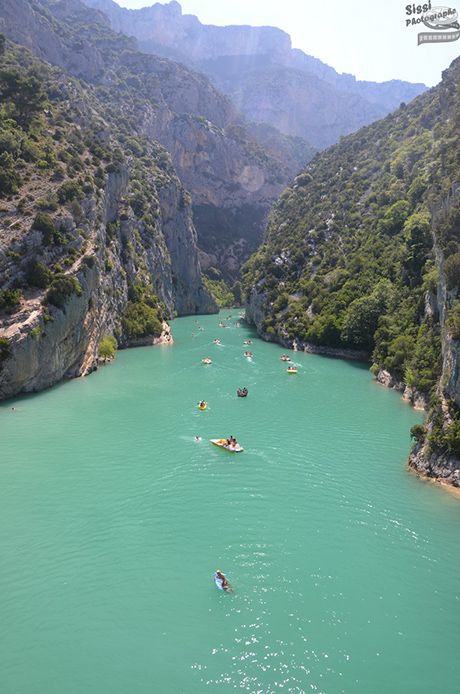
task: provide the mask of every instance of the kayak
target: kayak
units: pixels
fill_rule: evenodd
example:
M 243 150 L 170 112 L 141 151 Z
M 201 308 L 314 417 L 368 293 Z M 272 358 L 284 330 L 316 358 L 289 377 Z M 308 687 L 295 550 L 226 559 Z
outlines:
M 223 586 L 221 579 L 218 578 L 216 574 L 215 573 L 213 577 L 216 587 L 220 590 L 221 590 L 225 592 L 233 592 L 233 588 L 229 582 L 227 584 L 227 589 L 224 589 Z
M 202 411 L 206 410 L 207 408 L 207 403 L 202 404 L 198 404 L 198 409 Z
M 232 453 L 236 453 L 243 452 L 244 450 L 238 443 L 234 446 L 229 446 L 227 442 L 227 439 L 211 439 L 210 442 L 214 445 L 227 450 L 228 451 Z
M 297 374 L 297 368 L 295 367 L 288 367 L 287 372 L 289 374 Z

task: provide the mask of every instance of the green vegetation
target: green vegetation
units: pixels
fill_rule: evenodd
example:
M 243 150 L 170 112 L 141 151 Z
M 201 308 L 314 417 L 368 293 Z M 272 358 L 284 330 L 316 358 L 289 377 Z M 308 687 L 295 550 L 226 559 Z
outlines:
M 22 291 L 19 289 L 7 289 L 3 290 L 0 290 L 0 311 L 4 311 L 8 313 L 14 313 L 19 306 L 22 298 Z
M 33 224 L 33 228 L 38 231 L 42 232 L 43 236 L 43 241 L 45 245 L 50 245 L 54 240 L 56 232 L 56 228 L 53 220 L 48 213 L 39 212 L 35 217 Z
M 0 365 L 9 357 L 11 352 L 10 343 L 9 339 L 5 337 L 0 337 Z
M 173 184 L 182 193 L 183 205 L 191 201 L 175 175 L 169 155 L 160 145 L 142 136 L 139 131 L 152 86 L 141 81 L 135 85 L 130 83 L 130 70 L 122 69 L 110 88 L 101 85 L 89 87 L 37 59 L 28 51 L 1 38 L 0 61 L 0 196 L 5 227 L 11 230 L 4 247 L 7 256 L 18 262 L 17 286 L 45 290 L 44 312 L 47 304 L 63 309 L 72 294 L 81 294 L 81 287 L 76 279 L 62 273 L 82 257 L 82 268 L 95 268 L 100 247 L 93 237 L 98 221 L 87 217 L 85 204 L 87 199 L 96 207 L 107 181 L 107 171 L 119 172 L 123 166 L 127 173 L 129 156 L 129 184 L 116 218 L 107 224 L 106 244 L 112 248 L 103 261 L 108 273 L 114 268 L 114 259 L 119 257 L 131 276 L 140 272 L 148 278 L 144 249 L 156 243 L 166 257 L 167 251 L 161 229 L 161 217 L 158 189 Z M 133 287 L 124 320 L 127 334 L 133 336 L 160 333 L 164 310 L 154 292 L 138 295 L 138 287 Z M 108 62 L 118 60 L 120 46 L 132 48 L 130 41 L 98 25 L 78 25 L 86 13 L 82 9 L 82 14 L 69 31 L 91 36 Z M 2 292 L 1 310 L 13 311 L 17 307 L 20 289 Z M 42 234 L 43 242 L 39 249 L 29 239 L 37 230 Z M 129 236 L 120 232 L 122 221 L 129 220 L 133 233 Z M 130 103 L 129 113 L 125 111 L 126 103 Z M 38 187 L 41 197 L 34 193 Z
M 38 75 L 32 74 L 25 74 L 20 69 L 8 68 L 4 68 L 0 70 L 0 81 L 2 97 L 4 101 L 4 111 L 6 115 L 14 119 L 21 127 L 28 126 L 31 121 L 43 108 L 47 100 L 47 97 L 43 87 L 42 81 Z
M 446 325 L 453 339 L 460 340 L 460 302 L 457 301 L 447 315 Z
M 73 294 L 80 296 L 82 293 L 81 285 L 75 277 L 62 274 L 55 275 L 47 292 L 46 297 L 46 302 L 62 310 L 65 306 L 69 299 Z
M 61 185 L 57 192 L 58 199 L 60 203 L 63 203 L 75 200 L 78 200 L 82 198 L 83 194 L 82 188 L 77 182 L 73 181 L 67 181 Z
M 431 408 L 427 427 L 416 425 L 410 433 L 417 443 L 427 442 L 430 452 L 460 458 L 460 404 L 457 356 L 458 344 L 453 345 L 451 370 L 442 375 L 441 340 L 442 329 L 455 341 L 460 341 L 460 223 L 459 166 L 460 142 L 458 136 L 460 59 L 444 72 L 442 84 L 382 120 L 340 141 L 337 145 L 317 156 L 284 192 L 271 215 L 266 242 L 248 262 L 243 271 L 245 291 L 257 291 L 264 305 L 263 330 L 270 336 L 334 347 L 363 349 L 372 361 L 372 374 L 384 368 L 398 380 L 424 394 Z M 444 280 L 448 292 L 442 300 Z M 445 325 L 439 325 L 444 312 Z
M 152 286 L 147 284 L 138 283 L 129 288 L 129 299 L 125 310 L 122 317 L 122 326 L 123 334 L 129 339 L 135 339 L 152 336 L 159 336 L 162 331 L 162 325 L 164 308 L 159 301 L 153 290 Z
M 52 280 L 53 274 L 41 261 L 35 261 L 30 264 L 28 268 L 26 277 L 28 285 L 31 286 L 44 289 L 48 287 Z
M 451 113 L 443 113 L 442 96 L 434 89 L 393 114 L 347 138 L 315 158 L 283 194 L 271 215 L 266 242 L 244 267 L 243 274 L 246 293 L 254 286 L 265 298 L 264 331 L 274 336 L 326 346 L 363 350 L 372 358 L 374 372 L 386 368 L 397 378 L 428 394 L 433 391 L 441 370 L 440 328 L 435 316 L 425 315 L 425 294 L 435 292 L 436 284 L 430 210 L 433 201 L 449 191 L 449 181 L 455 180 L 457 169 L 449 132 L 455 125 L 440 124 L 440 119 L 452 120 Z M 449 288 L 460 285 L 460 251 L 456 245 L 445 263 Z M 452 221 L 445 225 L 441 246 L 452 240 Z M 447 141 L 450 147 L 448 156 L 444 154 Z
M 223 279 L 210 279 L 209 277 L 203 276 L 203 283 L 205 287 L 220 308 L 231 307 L 235 305 L 235 296 Z
M 447 287 L 449 289 L 458 289 L 460 286 L 460 251 L 450 256 L 446 259 L 444 269 L 446 277 Z
M 424 426 L 419 424 L 412 426 L 410 432 L 411 438 L 418 443 L 421 443 L 424 439 L 426 434 L 426 430 Z
M 431 419 L 431 430 L 428 436 L 428 442 L 430 450 L 435 453 L 448 456 L 460 457 L 460 411 L 453 401 L 448 401 L 446 404 L 448 408 L 448 414 L 449 416 L 447 420 L 440 404 L 436 404 L 430 415 Z
M 117 348 L 117 339 L 113 336 L 106 336 L 102 338 L 99 344 L 99 357 L 105 360 L 105 361 L 113 359 L 115 356 Z

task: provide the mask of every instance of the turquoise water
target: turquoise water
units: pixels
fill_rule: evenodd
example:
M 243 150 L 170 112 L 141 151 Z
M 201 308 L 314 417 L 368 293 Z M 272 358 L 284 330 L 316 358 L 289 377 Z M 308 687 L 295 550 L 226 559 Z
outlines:
M 198 332 L 194 317 L 179 319 L 173 323 L 175 347 L 145 348 L 119 353 L 115 363 L 84 379 L 68 382 L 49 391 L 0 405 L 0 694 L 159 694 L 233 691 L 368 694 L 457 693 L 460 640 L 460 500 L 435 486 L 421 482 L 405 470 L 410 426 L 421 419 L 398 395 L 375 384 L 364 366 L 305 354 L 294 355 L 300 372 L 288 377 L 279 347 L 258 341 L 246 327 L 221 329 L 216 316 L 198 319 L 205 330 Z M 232 434 L 238 438 L 246 452 L 235 456 L 214 447 L 206 440 Z M 216 567 L 226 572 L 236 591 L 231 595 L 217 591 L 211 578 Z M 249 398 L 236 398 L 236 387 L 247 385 Z M 209 400 L 209 411 L 198 412 L 198 399 Z M 212 356 L 213 366 L 201 366 L 201 357 Z M 255 352 L 252 362 L 242 357 L 245 348 Z M 242 343 L 249 335 L 255 340 L 249 348 Z M 223 347 L 211 344 L 214 337 L 222 338 Z

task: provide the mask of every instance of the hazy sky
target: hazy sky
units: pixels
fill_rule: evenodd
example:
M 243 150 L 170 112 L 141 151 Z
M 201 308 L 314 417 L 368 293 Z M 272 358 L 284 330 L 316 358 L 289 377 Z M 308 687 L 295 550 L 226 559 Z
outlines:
M 359 78 L 377 81 L 397 78 L 434 85 L 440 80 L 442 71 L 460 54 L 460 40 L 450 43 L 417 45 L 418 27 L 405 27 L 407 0 L 387 0 L 379 2 L 375 0 L 332 0 L 320 2 L 309 0 L 179 0 L 184 13 L 195 14 L 202 23 L 222 25 L 234 24 L 269 25 L 278 27 L 291 35 L 293 47 L 299 48 L 332 66 L 339 72 L 349 72 Z M 117 0 L 120 5 L 134 9 L 154 4 L 153 0 Z M 444 0 L 445 6 L 460 9 L 460 0 L 455 0 L 456 5 Z M 432 6 L 443 4 L 432 0 Z

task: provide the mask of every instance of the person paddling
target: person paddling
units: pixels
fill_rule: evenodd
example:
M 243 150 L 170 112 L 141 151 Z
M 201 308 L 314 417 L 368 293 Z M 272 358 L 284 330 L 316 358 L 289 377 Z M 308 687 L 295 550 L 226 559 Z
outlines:
M 221 586 L 224 591 L 231 591 L 232 589 L 227 579 L 223 573 L 219 570 L 218 569 L 215 573 L 215 578 L 220 582 Z

